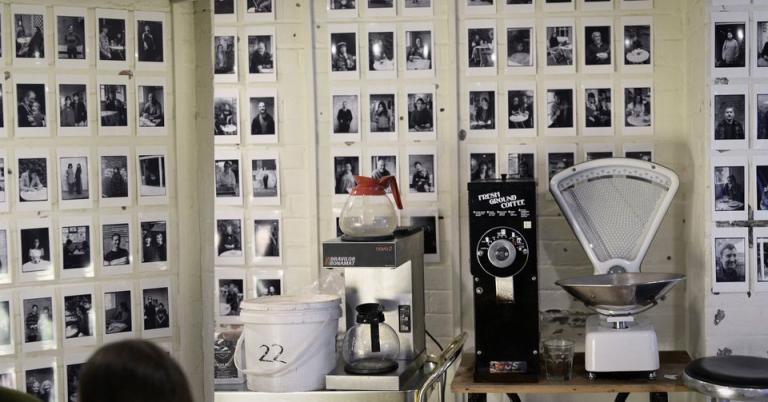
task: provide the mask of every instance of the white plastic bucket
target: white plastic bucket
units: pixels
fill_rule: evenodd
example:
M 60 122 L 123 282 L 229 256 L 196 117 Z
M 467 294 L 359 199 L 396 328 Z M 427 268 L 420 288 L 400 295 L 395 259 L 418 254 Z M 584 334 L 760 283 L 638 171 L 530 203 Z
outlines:
M 325 377 L 336 365 L 336 344 L 335 340 L 341 311 L 339 297 L 330 295 L 306 295 L 304 296 L 273 296 L 247 300 L 242 303 L 240 317 L 244 325 L 243 335 L 239 338 L 234 354 L 236 367 L 246 375 L 248 389 L 253 391 L 270 392 L 297 392 L 323 389 L 325 385 Z M 243 348 L 245 352 L 245 367 L 241 359 Z

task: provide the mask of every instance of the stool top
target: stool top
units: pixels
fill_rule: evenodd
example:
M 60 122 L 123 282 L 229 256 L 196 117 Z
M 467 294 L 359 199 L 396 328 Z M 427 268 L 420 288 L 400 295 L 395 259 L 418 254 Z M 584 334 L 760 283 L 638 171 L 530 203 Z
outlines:
M 688 364 L 685 370 L 685 374 L 693 379 L 703 382 L 726 387 L 735 388 L 768 389 L 768 358 L 764 358 L 749 356 L 719 356 L 715 357 L 706 357 L 697 359 Z

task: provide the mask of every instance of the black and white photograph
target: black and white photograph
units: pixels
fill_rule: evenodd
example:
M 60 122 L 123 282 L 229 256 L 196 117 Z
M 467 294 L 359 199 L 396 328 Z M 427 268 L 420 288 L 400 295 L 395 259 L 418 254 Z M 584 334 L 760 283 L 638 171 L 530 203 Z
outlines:
M 403 13 L 406 15 L 412 15 L 417 14 L 421 15 L 421 11 L 428 11 L 430 16 L 432 13 L 431 9 L 432 7 L 432 0 L 403 0 Z
M 10 270 L 9 259 L 9 232 L 7 224 L 4 222 L 0 222 L 0 282 L 5 282 L 9 277 Z
M 276 98 L 275 94 L 271 94 L 263 93 L 249 98 L 250 120 L 250 135 L 249 140 L 256 142 L 276 141 L 277 129 Z
M 599 66 L 610 66 L 613 64 L 612 35 L 612 25 L 588 25 L 584 27 L 584 56 L 585 72 L 613 71 L 612 67 L 606 67 L 605 69 L 595 68 Z M 610 18 L 605 22 L 610 23 Z M 596 18 L 593 22 L 598 22 Z
M 756 257 L 756 273 L 754 281 L 756 285 L 755 287 L 757 291 L 765 291 L 768 284 L 768 232 L 763 228 L 759 228 L 754 235 L 754 239 L 753 243 L 755 247 Z
M 751 57 L 755 60 L 756 72 L 761 72 L 765 70 L 765 67 L 768 67 L 768 22 L 764 16 L 759 16 L 755 16 L 756 21 L 755 42 L 755 54 Z
M 273 156 L 264 155 L 264 157 L 257 157 L 251 160 L 252 198 L 257 202 L 261 199 L 277 198 L 279 204 L 279 187 L 278 162 L 275 155 Z
M 244 286 L 245 280 L 238 278 L 218 278 L 218 302 L 219 306 L 218 311 L 218 316 L 219 320 L 223 317 L 239 317 L 240 313 L 240 306 L 244 296 Z
M 551 152 L 547 154 L 547 158 L 548 180 L 551 180 L 553 176 L 561 171 L 574 165 L 575 163 L 575 154 L 572 152 Z
M 585 10 L 613 10 L 613 0 L 583 0 L 583 6 Z
M 50 239 L 51 241 L 50 229 L 47 227 L 20 227 L 20 248 L 21 270 L 22 274 L 42 274 L 48 272 L 52 273 L 52 260 L 53 256 Z
M 92 242 L 90 225 L 66 225 L 62 224 L 61 230 L 62 258 L 62 266 L 64 271 L 86 269 L 92 267 L 91 254 L 91 246 Z
M 161 13 L 157 19 L 146 19 L 137 13 L 136 17 L 137 23 L 136 27 L 138 63 L 164 63 L 164 43 L 165 39 L 163 33 L 163 16 Z
M 465 0 L 465 11 L 469 14 L 488 14 L 496 12 L 495 0 Z
M 5 113 L 4 100 L 3 87 L 0 83 L 0 137 L 6 137 L 7 135 L 5 131 Z M 0 47 L 0 58 L 2 57 L 1 53 L 2 49 Z
M 214 54 L 214 76 L 216 82 L 237 82 L 237 33 L 235 29 L 216 28 L 213 40 Z
M 114 199 L 123 199 L 128 197 L 129 193 L 129 186 L 128 182 L 129 178 L 128 159 L 127 155 L 118 155 L 101 155 L 100 160 L 101 200 L 102 204 L 105 200 Z
M 111 224 L 102 224 L 102 247 L 103 257 L 102 262 L 106 272 L 110 271 L 109 267 L 117 267 L 121 266 L 126 267 L 130 266 L 131 262 L 131 257 L 130 252 L 131 248 L 130 227 L 128 223 L 115 223 Z
M 18 158 L 18 160 L 18 182 L 19 200 L 20 204 L 29 203 L 49 202 L 47 158 L 43 157 Z
M 7 210 L 8 203 L 7 192 L 7 186 L 8 184 L 6 180 L 6 168 L 7 158 L 5 152 L 0 151 L 0 210 L 5 211 Z
M 394 8 L 394 0 L 366 0 L 367 2 L 367 7 L 369 10 L 372 9 L 379 9 Z
M 274 16 L 274 6 L 275 0 L 245 0 L 246 4 L 245 7 L 246 15 L 247 17 L 251 16 L 259 18 L 259 17 Z
M 63 201 L 80 200 L 87 200 L 90 196 L 90 189 L 89 172 L 88 157 L 84 155 L 76 155 L 59 156 L 59 168 L 60 198 Z
M 246 381 L 242 373 L 238 370 L 234 363 L 234 354 L 236 345 L 242 333 L 242 327 L 217 327 L 214 336 L 214 367 L 213 371 L 214 377 L 214 384 L 240 384 Z
M 127 289 L 123 290 L 105 291 L 103 295 L 104 311 L 104 323 L 105 335 L 109 335 L 129 333 L 133 332 L 132 308 L 131 291 Z
M 725 140 L 729 141 L 746 139 L 747 115 L 746 96 L 746 92 L 742 94 L 714 94 L 714 102 L 712 107 L 714 134 L 714 141 L 720 141 Z
M 275 41 L 274 33 L 268 33 L 264 30 L 262 34 L 247 35 L 248 49 L 248 73 L 254 75 L 264 75 L 266 76 L 275 74 L 275 62 L 274 58 L 275 52 Z
M 334 194 L 339 195 L 345 195 L 350 194 L 356 183 L 354 176 L 360 175 L 360 157 L 356 156 L 334 156 L 334 164 L 335 190 Z
M 508 27 L 506 31 L 507 33 L 507 43 L 506 64 L 508 72 L 512 72 L 518 69 L 525 70 L 531 69 L 520 69 L 524 67 L 533 67 L 535 64 L 535 43 L 533 33 L 533 27 Z
M 241 198 L 241 189 L 242 185 L 241 178 L 240 159 L 215 159 L 215 181 L 216 189 L 215 193 L 217 200 L 220 199 L 230 198 L 239 199 Z
M 375 180 L 379 180 L 385 177 L 390 176 L 398 177 L 397 156 L 394 151 L 393 154 L 379 154 L 370 156 L 371 169 L 370 176 Z M 389 188 L 385 189 L 385 193 L 391 193 L 391 189 Z
M 17 83 L 16 88 L 17 114 L 17 127 L 25 129 L 30 128 L 43 128 L 48 127 L 46 93 L 46 84 L 42 83 Z
M 328 6 L 329 10 L 347 10 L 356 9 L 356 1 L 366 1 L 364 0 L 328 0 Z
M 94 322 L 95 323 L 94 301 L 92 293 L 84 293 L 82 294 L 71 294 L 63 296 L 64 310 L 64 337 L 65 341 L 71 339 L 93 337 L 95 334 Z
M 273 279 L 261 278 L 257 278 L 255 281 L 255 289 L 256 297 L 274 296 L 278 296 L 282 294 L 282 279 L 277 278 Z
M 143 331 L 147 331 L 169 329 L 171 325 L 169 309 L 170 305 L 169 294 L 169 288 L 167 287 L 160 287 L 146 288 L 142 289 L 143 315 Z
M 57 392 L 56 377 L 54 367 L 50 367 L 47 367 L 25 370 L 25 389 L 27 394 L 43 402 L 57 402 Z
M 714 25 L 713 30 L 714 50 L 713 48 L 714 62 L 714 67 L 720 69 L 744 68 L 746 64 L 746 23 L 742 22 L 725 22 L 713 21 Z
M 425 262 L 439 262 L 439 241 L 438 226 L 437 211 L 433 210 L 416 210 L 414 211 L 410 211 L 410 225 L 415 226 L 422 227 L 423 231 L 423 236 L 424 258 Z
M 600 88 L 591 88 L 584 88 L 584 122 L 586 128 L 609 128 L 613 126 L 612 109 L 612 90 L 610 87 Z
M 10 365 L 6 363 L 0 367 L 0 387 L 8 388 L 12 389 L 16 389 L 15 373 L 16 371 L 15 367 L 15 363 L 11 363 Z
M 434 138 L 435 128 L 435 115 L 434 92 L 417 92 L 407 94 L 408 118 L 408 128 L 412 138 L 414 133 L 425 133 L 427 138 Z M 420 138 L 423 136 L 417 136 Z
M 625 132 L 627 128 L 647 128 L 652 126 L 652 96 L 650 87 L 624 87 L 624 124 Z
M 590 143 L 586 144 L 583 144 L 584 160 L 585 162 L 589 161 L 614 157 L 614 145 L 607 143 Z
M 243 236 L 242 219 L 217 219 L 216 225 L 217 227 L 217 256 L 231 258 L 238 257 L 242 258 L 243 254 Z
M 235 0 L 213 0 L 213 10 L 215 16 L 224 15 L 235 14 Z
M 281 257 L 280 230 L 280 223 L 279 216 L 269 216 L 266 214 L 253 220 L 254 226 L 254 251 L 255 263 L 260 264 L 278 263 Z
M 56 15 L 57 58 L 59 61 L 86 60 L 86 44 L 87 38 L 85 24 L 85 17 L 83 13 L 82 15 Z
M 746 186 L 745 175 L 745 166 L 714 166 L 714 209 L 716 212 L 723 211 L 745 211 Z
M 719 283 L 728 282 L 746 282 L 746 269 L 745 265 L 746 259 L 745 246 L 746 248 L 746 242 L 744 238 L 736 237 L 715 237 L 715 259 L 716 263 L 715 272 L 715 282 Z
M 11 310 L 11 305 L 10 294 L 0 295 L 0 354 L 4 355 L 14 353 L 14 344 L 13 340 L 14 336 L 13 331 L 13 314 Z M 1 382 L 0 382 L 0 387 L 5 385 Z M 0 374 L 2 374 L 2 370 L 0 370 Z
M 124 62 L 127 60 L 126 23 L 126 19 L 120 18 L 112 18 L 104 17 L 98 19 L 98 47 L 98 61 L 117 62 Z
M 612 158 L 613 156 L 613 152 L 609 151 L 594 151 L 592 152 L 587 152 L 585 161 L 590 161 L 600 159 Z
M 331 32 L 330 37 L 330 46 L 331 68 L 331 72 L 358 72 L 357 32 Z
M 142 264 L 153 263 L 164 263 L 168 261 L 167 248 L 167 220 L 148 220 L 140 222 L 141 238 L 141 260 Z
M 625 68 L 629 67 L 650 66 L 653 64 L 653 53 L 651 32 L 652 28 L 650 24 L 633 24 L 629 18 L 627 18 L 623 30 L 624 38 L 623 43 L 624 53 L 623 64 Z
M 238 118 L 238 98 L 236 90 L 232 91 L 226 90 L 217 90 L 214 96 L 214 136 L 216 144 L 223 143 L 239 143 Z
M 515 133 L 527 130 L 531 131 L 536 128 L 535 105 L 534 89 L 522 89 L 507 90 L 507 127 L 511 133 Z
M 547 128 L 574 128 L 574 91 L 571 89 L 547 89 L 546 95 L 547 121 Z
M 24 13 L 14 12 L 13 17 L 13 26 L 15 49 L 15 59 L 43 59 L 46 57 L 45 52 L 45 23 L 44 8 L 39 8 L 40 13 Z
M 756 119 L 755 130 L 755 135 L 754 139 L 758 140 L 757 143 L 764 142 L 764 140 L 768 140 L 768 88 L 756 88 L 757 93 L 755 97 L 756 104 L 753 109 L 756 109 L 755 115 Z
M 492 27 L 495 23 L 491 23 L 491 27 L 474 27 L 467 28 L 467 54 L 469 71 L 479 68 L 495 68 L 497 56 L 496 54 L 496 41 L 495 28 Z
M 138 157 L 139 183 L 139 199 L 140 203 L 161 203 L 167 200 L 166 161 L 166 155 L 148 150 L 145 153 L 137 149 Z
M 371 93 L 369 96 L 369 111 L 370 133 L 376 133 L 369 138 L 385 138 L 380 133 L 396 133 L 397 129 L 396 95 L 393 93 Z
M 66 393 L 66 402 L 75 402 L 79 400 L 78 391 L 80 379 L 80 374 L 85 364 L 84 361 L 77 363 L 65 364 L 66 380 L 66 385 L 65 389 Z
M 624 157 L 632 159 L 636 159 L 644 161 L 653 162 L 653 153 L 650 147 L 646 150 L 642 150 L 636 149 L 631 150 L 625 148 L 624 153 Z
M 535 153 L 531 152 L 509 152 L 507 155 L 507 173 L 511 179 L 527 179 L 532 180 L 535 176 Z
M 82 128 L 88 126 L 88 109 L 87 88 L 85 84 L 78 84 L 60 83 L 58 92 L 59 106 L 59 128 Z
M 435 154 L 408 154 L 408 193 L 436 193 L 435 167 Z
M 565 66 L 572 70 L 574 65 L 574 25 L 566 25 L 562 26 L 546 26 L 546 48 L 547 52 L 546 59 L 546 65 L 550 67 L 561 67 Z
M 489 179 L 497 178 L 497 173 L 496 154 L 487 152 L 475 153 L 474 152 L 469 154 L 469 173 L 470 181 L 479 181 Z
M 492 90 L 482 90 L 478 91 L 470 91 L 469 94 L 469 128 L 473 131 L 490 131 L 492 132 L 496 130 L 496 93 Z
M 366 16 L 395 16 L 396 12 L 396 6 L 395 4 L 396 0 L 359 0 L 367 2 Z
M 416 71 L 433 72 L 433 51 L 432 30 L 419 29 L 414 27 L 416 29 L 410 30 L 406 29 L 405 34 L 405 53 L 406 71 L 412 73 Z
M 138 85 L 137 89 L 138 111 L 138 123 L 139 131 L 149 128 L 161 128 L 165 127 L 165 95 L 164 86 L 160 85 Z
M 575 0 L 544 0 L 544 11 L 573 11 L 575 7 Z
M 761 161 L 755 160 L 753 163 L 755 175 L 756 204 L 755 211 L 756 215 L 754 219 L 758 219 L 757 214 L 764 215 L 768 215 L 768 164 L 764 163 L 767 161 Z M 0 236 L 2 236 L 2 232 L 0 232 Z
M 377 31 L 368 32 L 368 78 L 394 78 L 397 70 L 395 34 L 394 33 L 394 25 L 392 25 L 390 30 L 383 30 L 384 26 L 372 26 L 368 29 L 377 29 Z
M 122 84 L 99 84 L 100 127 L 123 128 L 128 127 L 127 108 L 128 104 L 127 101 L 128 97 L 127 86 Z
M 332 117 L 333 133 L 332 138 L 338 141 L 344 141 L 348 139 L 350 134 L 359 137 L 360 131 L 360 113 L 359 94 L 353 93 L 334 92 L 332 95 Z
M 24 326 L 24 344 L 47 343 L 52 343 L 55 347 L 55 326 L 53 312 L 53 299 L 51 296 L 39 297 L 33 296 L 28 298 L 25 293 L 22 303 Z

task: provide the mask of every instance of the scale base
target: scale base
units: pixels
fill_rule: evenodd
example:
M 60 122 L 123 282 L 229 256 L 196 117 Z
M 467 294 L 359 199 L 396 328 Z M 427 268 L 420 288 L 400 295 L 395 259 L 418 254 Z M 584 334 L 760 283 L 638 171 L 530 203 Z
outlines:
M 655 378 L 655 373 L 659 368 L 659 357 L 656 333 L 651 323 L 644 319 L 635 317 L 635 321 L 630 323 L 627 328 L 615 329 L 612 323 L 607 322 L 605 318 L 598 315 L 589 316 L 586 323 L 585 358 L 585 369 L 589 374 L 590 379 L 601 373 L 637 373 L 637 377 Z

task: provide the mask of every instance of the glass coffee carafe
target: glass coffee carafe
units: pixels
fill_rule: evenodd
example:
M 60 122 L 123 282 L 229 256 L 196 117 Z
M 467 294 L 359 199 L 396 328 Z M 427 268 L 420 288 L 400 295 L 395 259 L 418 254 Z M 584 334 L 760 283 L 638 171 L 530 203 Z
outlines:
M 345 372 L 352 374 L 385 374 L 398 368 L 397 359 L 400 347 L 398 336 L 394 329 L 384 322 L 383 305 L 376 303 L 359 304 L 355 309 L 357 312 L 356 325 L 348 330 L 344 338 L 342 354 L 345 362 Z

